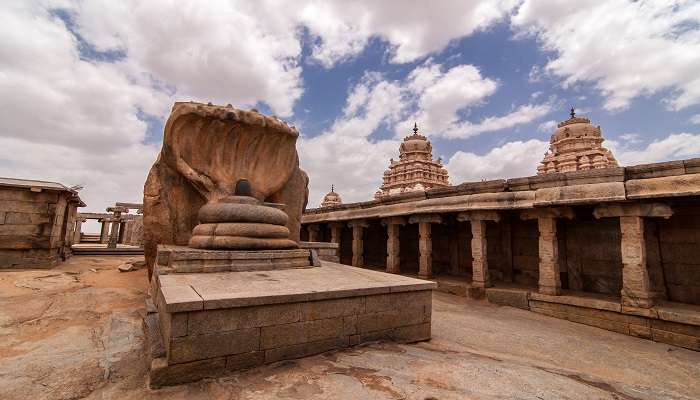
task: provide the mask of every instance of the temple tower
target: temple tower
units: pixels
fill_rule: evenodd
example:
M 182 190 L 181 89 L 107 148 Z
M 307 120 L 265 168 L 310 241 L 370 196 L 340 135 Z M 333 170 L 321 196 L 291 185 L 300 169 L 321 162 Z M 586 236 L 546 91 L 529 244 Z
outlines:
M 431 188 L 449 186 L 448 171 L 443 167 L 441 159 L 433 160 L 431 143 L 425 136 L 418 134 L 417 124 L 414 123 L 413 134 L 405 137 L 399 149 L 400 153 L 398 162 L 391 158 L 389 168 L 384 172 L 382 185 L 375 195 L 375 200 L 390 195 L 414 191 L 423 191 Z
M 537 174 L 542 174 L 556 172 L 566 172 L 615 167 L 619 166 L 611 151 L 602 146 L 603 138 L 600 126 L 595 126 L 591 124 L 589 119 L 576 116 L 573 107 L 569 119 L 559 123 L 558 127 L 551 137 L 549 150 L 544 157 L 537 169 Z
M 321 207 L 328 207 L 332 206 L 341 205 L 342 204 L 342 200 L 338 193 L 337 194 L 334 190 L 334 185 L 331 186 L 331 191 L 325 195 L 323 200 L 321 204 Z

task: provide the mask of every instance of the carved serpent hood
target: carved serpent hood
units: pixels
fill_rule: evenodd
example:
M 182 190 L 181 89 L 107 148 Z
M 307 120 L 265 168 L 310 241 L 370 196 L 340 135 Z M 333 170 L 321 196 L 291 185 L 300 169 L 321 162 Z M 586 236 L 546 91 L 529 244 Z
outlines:
M 246 111 L 227 106 L 217 106 L 194 103 L 177 102 L 174 107 L 165 127 L 162 155 L 164 162 L 185 177 L 208 202 L 214 202 L 223 197 L 233 195 L 236 182 L 245 178 L 251 183 L 253 196 L 263 201 L 281 189 L 290 178 L 298 164 L 298 157 L 295 145 L 299 134 L 297 130 L 276 118 L 263 115 L 254 110 Z

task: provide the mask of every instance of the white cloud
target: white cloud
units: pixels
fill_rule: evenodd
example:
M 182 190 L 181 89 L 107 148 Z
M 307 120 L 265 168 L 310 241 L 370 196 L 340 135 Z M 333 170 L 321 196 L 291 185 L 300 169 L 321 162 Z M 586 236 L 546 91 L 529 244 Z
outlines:
M 84 185 L 81 196 L 91 210 L 100 211 L 117 201 L 141 202 L 143 183 L 151 165 L 155 160 L 160 145 L 146 144 L 147 124 L 141 119 L 142 113 L 165 119 L 174 100 L 190 99 L 251 106 L 260 101 L 268 104 L 276 113 L 288 115 L 301 93 L 300 67 L 296 65 L 301 49 L 294 24 L 272 11 L 258 19 L 253 3 L 208 2 L 206 8 L 195 2 L 98 2 L 48 1 L 36 2 L 4 1 L 0 5 L 0 89 L 4 95 L 0 100 L 0 175 Z M 57 8 L 66 10 L 79 33 L 89 44 L 81 43 L 55 12 Z M 123 56 L 107 60 L 94 59 L 79 50 L 108 51 Z
M 553 120 L 550 120 L 539 124 L 537 128 L 537 131 L 543 133 L 551 134 L 555 130 L 557 126 L 557 122 Z
M 532 122 L 546 115 L 552 111 L 552 106 L 546 102 L 545 104 L 525 105 L 520 106 L 509 113 L 501 116 L 495 116 L 487 117 L 476 123 L 465 121 L 454 125 L 442 132 L 441 136 L 454 139 L 459 138 L 469 138 L 483 133 L 497 131 Z
M 459 65 L 444 71 L 442 65 L 429 61 L 413 70 L 408 76 L 406 85 L 411 94 L 408 99 L 416 99 L 416 111 L 404 119 L 403 123 L 396 126 L 396 135 L 401 137 L 404 133 L 403 128 L 414 121 L 418 121 L 423 131 L 430 132 L 431 136 L 461 139 L 472 137 L 487 132 L 496 131 L 531 122 L 545 115 L 551 111 L 550 103 L 521 105 L 505 115 L 487 117 L 478 122 L 473 122 L 463 117 L 464 112 L 483 103 L 487 98 L 495 93 L 498 87 L 498 82 L 482 75 L 479 69 L 472 65 Z
M 437 2 L 418 2 L 408 3 L 398 0 L 374 1 L 369 0 L 352 2 L 337 0 L 336 1 L 291 3 L 288 11 L 292 13 L 297 12 L 300 20 L 318 40 L 313 49 L 312 57 L 326 67 L 330 67 L 338 62 L 354 56 L 361 52 L 371 38 L 376 37 L 388 42 L 391 48 L 391 62 L 396 63 L 412 62 L 431 53 L 441 51 L 453 40 L 470 35 L 477 30 L 482 30 L 504 19 L 518 2 L 514 0 L 448 0 Z
M 322 198 L 330 189 L 331 184 L 336 185 L 336 191 L 341 194 L 344 202 L 369 200 L 381 183 L 381 178 L 390 157 L 395 157 L 400 142 L 393 140 L 373 140 L 370 136 L 383 124 L 391 124 L 395 122 L 405 106 L 402 100 L 402 93 L 399 83 L 385 81 L 381 75 L 375 73 L 365 74 L 361 82 L 352 88 L 348 95 L 343 115 L 337 119 L 327 132 L 311 138 L 302 137 L 299 142 L 299 149 L 301 166 L 312 178 L 310 182 L 309 208 L 318 206 Z
M 700 125 L 700 114 L 697 114 L 690 117 L 689 122 L 693 124 Z
M 129 69 L 174 87 L 179 99 L 252 106 L 259 101 L 267 103 L 275 113 L 284 116 L 291 116 L 293 105 L 301 95 L 301 69 L 298 65 L 301 47 L 296 31 L 296 22 L 271 2 L 253 3 L 242 1 L 210 0 L 204 5 L 197 1 L 189 0 L 172 3 L 157 1 L 134 1 L 111 2 L 93 1 L 80 2 L 75 5 L 76 21 L 83 36 L 101 50 L 120 49 L 129 54 L 126 63 Z
M 678 133 L 676 134 L 671 134 L 665 138 L 659 139 L 653 141 L 643 148 L 630 148 L 629 143 L 620 143 L 619 141 L 611 140 L 606 141 L 606 147 L 611 150 L 621 165 L 625 166 L 666 161 L 691 158 L 700 156 L 700 134 L 686 133 Z
M 700 35 L 696 26 L 700 23 L 700 3 L 692 0 L 670 1 L 603 1 L 594 0 L 566 1 L 541 1 L 525 0 L 511 20 L 514 27 L 521 30 L 520 34 L 532 34 L 539 38 L 545 50 L 553 52 L 555 56 L 546 66 L 546 71 L 564 78 L 564 85 L 569 86 L 579 82 L 593 82 L 606 99 L 605 106 L 609 111 L 627 108 L 631 100 L 638 96 L 668 91 L 666 100 L 670 108 L 677 110 L 700 102 Z
M 470 152 L 458 151 L 450 158 L 446 166 L 450 174 L 452 183 L 456 185 L 465 182 L 487 179 L 497 179 L 530 176 L 535 175 L 537 167 L 548 148 L 548 142 L 531 139 L 525 142 L 521 141 L 509 142 L 494 148 L 484 155 L 480 155 Z

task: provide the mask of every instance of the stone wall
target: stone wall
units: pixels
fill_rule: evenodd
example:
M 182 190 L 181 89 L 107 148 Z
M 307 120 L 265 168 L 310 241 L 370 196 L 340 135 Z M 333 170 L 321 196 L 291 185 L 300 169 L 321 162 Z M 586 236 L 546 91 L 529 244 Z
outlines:
M 598 220 L 590 217 L 590 213 L 580 213 L 575 220 L 559 220 L 559 227 L 560 250 L 562 271 L 562 286 L 569 289 L 597 293 L 619 295 L 622 285 L 622 265 L 620 249 L 620 230 L 618 218 L 606 218 Z
M 200 379 L 204 377 L 278 361 L 298 358 L 381 339 L 388 339 L 401 342 L 412 342 L 429 339 L 431 334 L 432 290 L 414 292 L 394 293 L 305 302 L 299 302 L 197 311 L 173 312 L 160 312 L 160 329 L 168 364 L 151 369 L 150 386 L 157 387 Z M 166 308 L 161 295 L 157 299 L 159 311 Z
M 22 187 L 0 187 L 0 268 L 24 268 L 28 267 L 45 268 L 51 267 L 63 259 L 71 255 L 70 247 L 73 243 L 77 203 L 70 201 L 71 193 L 45 190 L 35 191 Z
M 538 242 L 539 234 L 536 220 L 528 220 L 524 221 L 517 218 L 511 218 L 512 240 L 513 280 L 516 283 L 531 286 L 537 286 L 539 274 L 539 253 Z
M 674 207 L 674 215 L 667 220 L 660 220 L 656 221 L 658 232 L 660 252 L 667 292 L 669 300 L 700 305 L 700 206 L 686 203 Z

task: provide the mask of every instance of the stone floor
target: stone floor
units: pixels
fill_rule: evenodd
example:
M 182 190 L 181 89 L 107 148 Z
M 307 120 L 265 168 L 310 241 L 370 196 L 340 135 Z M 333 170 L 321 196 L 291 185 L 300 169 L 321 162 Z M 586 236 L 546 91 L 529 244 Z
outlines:
M 288 399 L 617 399 L 700 399 L 700 353 L 635 338 L 507 307 L 501 307 L 440 293 L 435 293 L 433 318 L 433 340 L 416 345 L 379 343 L 295 361 L 276 364 L 218 379 L 153 391 L 146 389 L 141 316 L 146 286 L 145 271 L 119 273 L 115 268 L 129 258 L 78 256 L 52 270 L 0 272 L 0 399 Z

